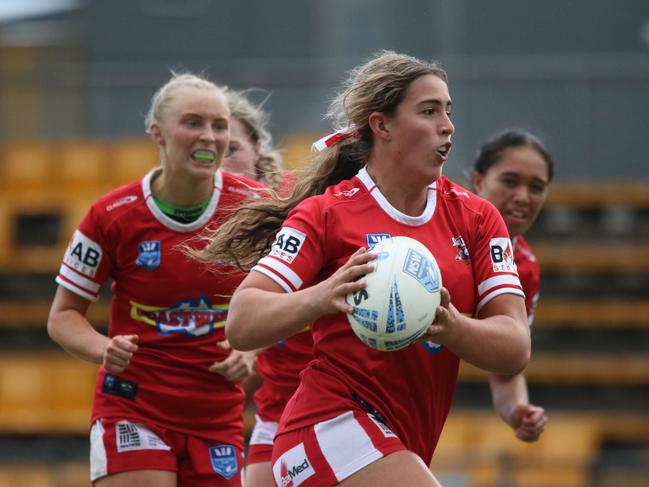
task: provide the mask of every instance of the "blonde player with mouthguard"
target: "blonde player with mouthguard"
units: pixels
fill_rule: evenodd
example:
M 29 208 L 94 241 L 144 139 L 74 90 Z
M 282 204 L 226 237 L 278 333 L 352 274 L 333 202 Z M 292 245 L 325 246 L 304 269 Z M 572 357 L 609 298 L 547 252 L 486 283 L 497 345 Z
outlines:
M 244 276 L 233 268 L 219 267 L 216 276 L 186 257 L 179 247 L 207 227 L 219 225 L 234 207 L 255 194 L 251 188 L 260 185 L 244 178 L 224 173 L 218 168 L 229 144 L 229 109 L 222 90 L 206 79 L 190 74 L 175 75 L 154 94 L 145 128 L 159 148 L 160 164 L 141 179 L 108 193 L 93 204 L 73 236 L 56 280 L 59 285 L 51 308 L 48 326 L 49 335 L 72 355 L 101 365 L 97 378 L 91 420 L 91 480 L 99 487 L 147 485 L 197 487 L 207 485 L 234 487 L 241 486 L 244 393 L 239 383 L 249 375 L 251 364 L 248 355 L 225 347 L 224 324 L 227 315 L 229 296 Z M 112 312 L 107 336 L 97 332 L 86 318 L 86 310 L 98 298 L 102 284 L 112 278 Z

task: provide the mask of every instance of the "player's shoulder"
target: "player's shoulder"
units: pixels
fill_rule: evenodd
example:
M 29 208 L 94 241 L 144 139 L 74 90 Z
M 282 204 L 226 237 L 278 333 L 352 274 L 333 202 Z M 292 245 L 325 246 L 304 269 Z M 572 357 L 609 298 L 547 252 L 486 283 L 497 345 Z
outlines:
M 342 181 L 327 188 L 323 194 L 318 197 L 323 207 L 328 208 L 339 205 L 345 205 L 354 203 L 368 195 L 366 188 L 362 181 L 357 177 L 353 177 L 353 178 Z
M 261 197 L 263 193 L 264 185 L 247 177 L 226 172 L 220 171 L 222 184 L 221 190 L 223 195 L 229 196 L 235 199 L 257 199 Z
M 515 238 L 515 252 L 519 257 L 532 262 L 537 262 L 536 256 L 532 246 L 521 234 Z
M 145 203 L 145 199 L 142 184 L 142 180 L 137 180 L 123 185 L 107 193 L 101 197 L 92 205 L 92 209 L 100 215 L 110 218 L 115 218 L 131 211 L 135 208 Z
M 495 210 L 493 206 L 490 202 L 479 196 L 470 190 L 442 175 L 436 182 L 435 186 L 441 200 L 449 206 L 454 207 L 461 211 L 465 211 L 480 214 L 487 212 L 491 212 Z

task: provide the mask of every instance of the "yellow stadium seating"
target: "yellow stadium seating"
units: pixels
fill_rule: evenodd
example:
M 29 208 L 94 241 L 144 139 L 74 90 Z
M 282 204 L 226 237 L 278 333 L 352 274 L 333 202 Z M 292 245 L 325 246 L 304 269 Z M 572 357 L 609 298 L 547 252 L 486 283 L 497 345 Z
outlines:
M 145 138 L 139 138 L 135 139 L 124 139 L 111 143 L 108 149 L 108 157 L 112 172 L 112 187 L 117 187 L 138 179 L 145 175 L 150 169 L 158 165 L 159 161 L 158 149 L 152 140 Z
M 32 192 L 41 191 L 46 191 L 51 185 L 54 174 L 54 168 L 55 152 L 53 144 L 40 142 L 23 142 L 6 145 L 0 152 L 0 173 L 2 177 L 0 183 L 2 190 L 15 192 L 22 191 Z
M 63 142 L 57 147 L 56 158 L 57 180 L 60 188 L 68 194 L 89 193 L 96 198 L 111 188 L 110 171 L 107 147 L 102 141 L 77 140 Z
M 88 430 L 90 406 L 94 387 L 97 366 L 74 358 L 62 352 L 37 354 L 25 353 L 21 354 L 3 353 L 0 357 L 0 431 L 25 434 L 30 433 L 84 433 Z

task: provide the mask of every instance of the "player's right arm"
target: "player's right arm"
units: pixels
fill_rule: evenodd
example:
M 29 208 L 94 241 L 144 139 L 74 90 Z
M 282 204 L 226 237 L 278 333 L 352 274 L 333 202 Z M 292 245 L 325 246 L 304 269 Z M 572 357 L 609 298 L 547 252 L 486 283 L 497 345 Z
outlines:
M 138 335 L 118 335 L 110 338 L 98 332 L 87 319 L 86 314 L 90 301 L 68 290 L 62 286 L 58 286 L 50 311 L 47 326 L 48 333 L 53 340 L 69 353 L 74 356 L 93 363 L 102 364 L 108 372 L 116 373 L 123 372 L 137 348 Z
M 338 312 L 352 313 L 352 307 L 346 303 L 345 298 L 348 293 L 357 291 L 365 287 L 366 283 L 358 278 L 372 271 L 373 264 L 368 262 L 376 257 L 362 247 L 352 255 L 347 262 L 328 278 L 312 286 L 288 293 L 275 281 L 265 274 L 253 271 L 249 273 L 234 294 L 231 300 L 225 329 L 227 337 L 232 347 L 241 350 L 250 350 L 271 345 L 280 340 L 294 335 L 322 316 Z

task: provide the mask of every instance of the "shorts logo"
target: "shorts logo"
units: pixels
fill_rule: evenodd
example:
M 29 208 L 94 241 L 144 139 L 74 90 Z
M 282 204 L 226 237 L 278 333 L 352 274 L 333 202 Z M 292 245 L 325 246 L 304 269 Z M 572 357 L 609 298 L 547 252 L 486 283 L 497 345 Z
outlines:
M 494 238 L 490 240 L 490 255 L 494 272 L 506 272 L 515 273 L 517 272 L 514 260 L 512 244 L 510 238 Z
M 138 450 L 164 450 L 169 451 L 171 448 L 161 439 L 144 425 L 137 423 L 133 423 L 126 421 L 118 421 L 115 425 L 117 452 L 122 452 Z
M 276 257 L 289 263 L 293 262 L 306 238 L 305 234 L 295 229 L 288 227 L 284 227 L 279 231 L 273 244 L 269 255 Z
M 310 477 L 315 474 L 315 472 L 306 454 L 303 443 L 301 443 L 287 451 L 277 460 L 273 466 L 273 474 L 277 485 L 281 487 L 297 487 Z
M 161 262 L 161 242 L 157 240 L 153 241 L 143 241 L 138 244 L 138 255 L 136 260 L 136 264 L 138 267 L 142 267 L 148 271 L 152 271 L 158 268 Z
M 220 444 L 209 448 L 209 453 L 212 466 L 215 472 L 227 480 L 229 480 L 235 476 L 238 470 L 237 451 L 232 445 L 226 444 Z
M 387 425 L 380 421 L 374 416 L 368 412 L 368 416 L 370 420 L 376 424 L 376 425 L 381 431 L 384 436 L 384 437 L 389 438 L 387 437 L 397 438 L 397 436 L 391 430 Z
M 64 261 L 65 264 L 79 273 L 89 277 L 94 277 L 101 261 L 102 255 L 102 250 L 99 244 L 87 237 L 78 230 L 76 230 L 65 254 Z
M 381 241 L 386 239 L 391 238 L 391 235 L 387 233 L 377 233 L 375 234 L 366 234 L 367 245 L 369 249 L 370 248 L 374 246 L 380 242 Z

